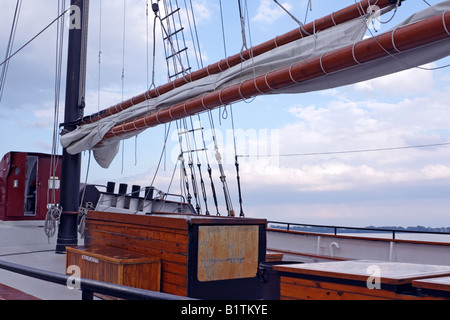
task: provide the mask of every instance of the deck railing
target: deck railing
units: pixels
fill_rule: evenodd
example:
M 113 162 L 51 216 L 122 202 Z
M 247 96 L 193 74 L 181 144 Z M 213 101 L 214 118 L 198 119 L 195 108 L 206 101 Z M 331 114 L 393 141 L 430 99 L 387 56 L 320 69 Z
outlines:
M 71 276 L 34 268 L 13 263 L 0 260 L 0 268 L 8 271 L 24 275 L 30 277 L 57 284 L 67 286 L 73 285 L 73 280 L 75 280 L 77 288 L 81 290 L 81 300 L 94 300 L 94 293 L 97 293 L 122 299 L 133 300 L 195 300 L 190 298 L 172 295 L 164 293 L 145 290 L 141 289 L 122 286 L 104 282 L 81 278 L 75 279 Z
M 268 228 L 275 229 L 285 230 L 290 231 L 301 231 L 315 233 L 331 233 L 337 236 L 340 230 L 342 235 L 344 230 L 357 233 L 357 232 L 378 233 L 392 233 L 392 239 L 395 240 L 398 233 L 417 234 L 424 234 L 445 235 L 449 236 L 450 241 L 450 232 L 427 231 L 394 229 L 382 228 L 360 227 L 337 226 L 325 225 L 304 224 L 296 223 L 283 222 L 273 221 L 268 221 Z M 301 228 L 294 228 L 299 227 Z

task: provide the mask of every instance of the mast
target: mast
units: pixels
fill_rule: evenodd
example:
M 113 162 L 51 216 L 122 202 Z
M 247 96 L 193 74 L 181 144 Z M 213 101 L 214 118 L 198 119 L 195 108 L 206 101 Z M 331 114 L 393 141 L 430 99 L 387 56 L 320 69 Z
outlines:
M 85 96 L 86 63 L 87 47 L 88 19 L 89 0 L 71 0 L 69 27 L 69 37 L 67 70 L 66 93 L 64 127 L 63 132 L 72 132 L 76 127 L 75 122 L 83 117 L 84 112 Z M 76 246 L 78 242 L 77 228 L 78 223 L 79 194 L 81 170 L 81 154 L 72 155 L 68 153 L 66 149 L 63 150 L 61 180 L 60 201 L 62 212 L 60 219 L 56 249 L 56 253 L 65 253 L 67 246 Z

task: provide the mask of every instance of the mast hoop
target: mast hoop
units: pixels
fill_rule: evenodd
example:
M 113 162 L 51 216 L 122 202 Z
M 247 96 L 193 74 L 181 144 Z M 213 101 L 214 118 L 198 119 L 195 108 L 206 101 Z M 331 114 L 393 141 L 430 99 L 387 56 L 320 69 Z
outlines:
M 206 68 L 206 72 L 209 77 L 211 74 L 209 70 L 209 69 L 211 65 L 208 65 Z
M 202 106 L 205 110 L 209 110 L 211 109 L 207 108 L 204 102 L 205 95 L 206 96 L 208 95 L 206 94 L 204 95 L 203 95 L 201 99 Z
M 334 13 L 336 12 L 333 12 L 330 16 L 331 19 L 335 27 L 336 25 L 337 27 L 337 25 L 334 18 Z
M 264 78 L 266 85 L 270 90 L 270 91 L 274 91 L 275 89 L 270 86 L 267 79 L 268 75 L 267 73 L 264 77 Z
M 241 85 L 242 86 L 244 82 L 241 82 L 238 87 L 238 91 L 240 96 L 242 100 L 243 100 L 247 99 L 242 95 L 241 89 Z
M 289 68 L 289 76 L 291 80 L 295 83 L 299 83 L 297 80 L 296 81 L 292 75 L 292 68 L 293 68 L 295 64 L 292 64 Z
M 171 117 L 172 120 L 178 120 L 172 116 L 172 107 L 170 107 L 169 109 L 168 107 L 168 112 L 170 117 Z
M 184 112 L 186 116 L 187 116 L 191 115 L 186 111 L 186 107 L 187 103 L 186 101 L 183 105 Z
M 221 104 L 221 105 L 225 106 L 226 105 L 222 100 L 222 94 L 223 90 L 227 89 L 226 88 L 222 88 L 219 93 L 219 100 Z
M 264 94 L 266 93 L 258 88 L 257 80 L 256 78 L 252 79 L 254 80 L 254 85 L 257 91 L 262 94 Z
M 396 29 L 392 31 L 391 36 L 392 45 L 395 50 L 399 53 L 401 53 L 401 51 L 396 47 L 395 42 L 395 33 L 398 29 L 397 27 Z
M 450 37 L 450 32 L 446 25 L 445 16 L 448 12 L 449 14 L 449 11 L 445 11 L 442 15 L 443 25 L 446 32 Z
M 278 36 L 274 38 L 273 42 L 275 46 L 275 48 L 278 48 L 278 37 L 280 36 Z M 302 35 L 301 31 L 300 34 L 301 35 Z
M 156 112 L 156 120 L 159 124 L 163 124 L 164 123 L 160 121 L 159 118 L 159 113 L 163 110 L 160 110 Z
M 355 54 L 355 47 L 357 44 L 355 43 L 352 47 L 352 55 L 354 60 L 357 64 L 361 64 L 362 63 L 358 61 Z
M 139 131 L 139 129 L 136 125 L 136 121 L 133 121 L 133 126 L 136 131 Z
M 222 72 L 226 70 L 222 70 L 221 66 L 221 62 L 220 60 L 218 64 L 217 62 L 217 65 L 218 69 Z
M 327 75 L 329 74 L 325 69 L 323 65 L 323 57 L 325 54 L 324 52 L 320 57 L 320 62 L 319 60 L 321 69 L 323 72 L 323 74 L 324 72 L 326 76 Z
M 230 57 L 227 57 L 226 60 L 227 66 L 229 70 L 232 66 L 229 64 L 229 61 Z

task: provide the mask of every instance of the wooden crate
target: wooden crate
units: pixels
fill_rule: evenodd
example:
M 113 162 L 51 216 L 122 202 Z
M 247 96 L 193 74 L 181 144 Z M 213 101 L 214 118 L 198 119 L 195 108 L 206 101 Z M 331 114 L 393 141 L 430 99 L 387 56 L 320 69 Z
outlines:
M 411 284 L 416 288 L 418 288 L 420 294 L 425 297 L 432 297 L 446 299 L 450 299 L 450 276 L 445 277 L 438 277 L 415 280 Z
M 160 291 L 161 264 L 159 259 L 154 257 L 144 255 L 134 252 L 127 251 L 119 248 L 100 246 L 93 247 L 83 247 L 75 248 L 67 247 L 66 252 L 66 268 L 74 264 L 80 268 L 82 278 L 90 279 L 132 287 L 155 291 Z
M 266 256 L 266 262 L 271 262 L 282 261 L 283 259 L 283 254 L 273 253 L 267 253 Z
M 265 260 L 266 242 L 265 232 L 267 220 L 259 219 L 235 218 L 210 216 L 167 214 L 135 215 L 90 211 L 87 216 L 85 245 L 94 246 L 110 246 L 156 257 L 161 260 L 161 292 L 195 298 L 218 299 L 238 299 L 242 298 L 257 299 L 262 295 L 262 285 L 257 276 L 258 272 L 258 264 Z
M 280 291 L 281 299 L 288 300 L 412 300 L 435 299 L 431 297 L 425 297 L 419 294 L 412 284 L 414 280 L 433 277 L 438 277 L 450 274 L 450 267 L 446 266 L 425 265 L 405 263 L 398 263 L 356 260 L 350 261 L 330 262 L 273 266 L 280 274 Z M 371 284 L 374 279 L 370 271 L 374 267 L 379 268 L 379 287 L 368 287 L 368 280 Z

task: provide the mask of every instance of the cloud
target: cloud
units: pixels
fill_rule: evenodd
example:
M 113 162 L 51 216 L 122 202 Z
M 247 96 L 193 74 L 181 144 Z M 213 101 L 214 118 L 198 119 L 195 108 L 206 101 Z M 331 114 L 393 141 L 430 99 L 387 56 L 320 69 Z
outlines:
M 361 82 L 354 85 L 354 89 L 365 93 L 380 94 L 386 95 L 386 91 L 390 95 L 394 95 L 398 96 L 423 94 L 432 91 L 436 82 L 433 76 L 432 68 L 436 67 L 436 63 L 431 63 L 426 65 L 389 75 L 367 81 Z M 420 82 L 416 80 L 421 79 Z
M 282 17 L 286 14 L 281 8 L 272 2 L 268 0 L 261 0 L 259 7 L 258 7 L 256 15 L 252 19 L 251 21 L 266 24 L 273 24 L 277 20 Z M 288 10 L 292 10 L 292 6 L 289 2 L 285 2 L 280 4 Z
M 415 70 L 399 75 L 384 78 L 393 86 L 386 86 L 386 95 L 379 95 L 377 100 L 365 97 L 348 99 L 361 90 L 361 86 L 336 90 L 330 95 L 309 105 L 294 105 L 288 111 L 293 117 L 292 121 L 279 129 L 279 151 L 282 155 L 348 151 L 400 147 L 447 142 L 450 141 L 450 111 L 446 106 L 450 96 L 450 90 L 445 88 L 430 87 L 429 90 L 421 90 L 421 94 L 411 98 L 388 95 L 398 87 L 393 85 L 398 80 L 413 76 L 416 81 L 422 70 Z M 280 157 L 277 164 L 271 164 L 263 159 L 242 168 L 245 183 L 251 190 L 259 190 L 270 187 L 283 188 L 299 192 L 348 191 L 363 188 L 381 189 L 387 186 L 409 184 L 417 186 L 431 181 L 437 185 L 448 184 L 450 166 L 447 160 L 450 155 L 449 146 L 431 148 L 406 149 L 373 152 Z M 427 70 L 421 78 L 433 82 L 433 72 Z M 410 90 L 414 90 L 415 84 L 407 81 L 405 85 Z

